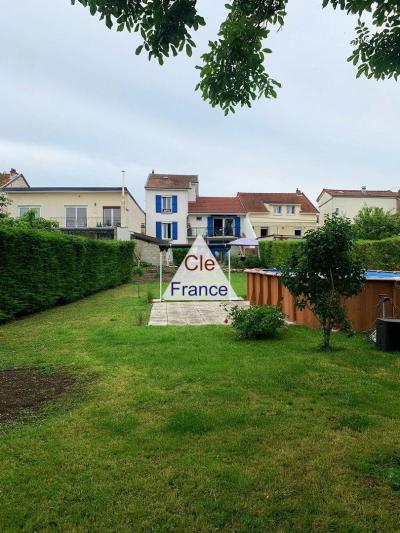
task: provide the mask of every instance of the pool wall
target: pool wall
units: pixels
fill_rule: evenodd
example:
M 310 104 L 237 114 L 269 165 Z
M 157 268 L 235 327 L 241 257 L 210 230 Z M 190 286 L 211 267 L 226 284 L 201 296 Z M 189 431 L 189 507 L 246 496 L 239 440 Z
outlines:
M 259 305 L 278 305 L 287 316 L 289 321 L 315 328 L 319 328 L 319 323 L 313 312 L 309 309 L 300 310 L 296 308 L 294 298 L 280 280 L 279 272 L 273 270 L 247 269 L 247 297 L 250 302 Z M 367 331 L 375 329 L 375 320 L 381 316 L 381 307 L 379 303 L 379 295 L 384 294 L 390 297 L 395 307 L 400 307 L 400 281 L 389 277 L 384 278 L 374 277 L 366 280 L 363 290 L 360 294 L 344 301 L 348 316 L 355 331 Z M 387 316 L 393 317 L 393 304 L 386 304 Z

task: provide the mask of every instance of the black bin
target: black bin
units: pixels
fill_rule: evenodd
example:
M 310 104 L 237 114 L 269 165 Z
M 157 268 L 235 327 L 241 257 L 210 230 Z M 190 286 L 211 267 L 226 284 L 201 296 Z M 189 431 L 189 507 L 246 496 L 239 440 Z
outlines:
M 383 318 L 379 318 L 376 322 L 376 344 L 378 348 L 384 351 L 400 351 L 400 319 Z

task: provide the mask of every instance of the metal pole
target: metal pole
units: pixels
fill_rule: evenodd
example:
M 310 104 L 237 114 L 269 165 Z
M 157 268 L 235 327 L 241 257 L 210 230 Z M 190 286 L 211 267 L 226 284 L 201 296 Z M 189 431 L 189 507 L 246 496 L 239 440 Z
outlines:
M 231 251 L 229 248 L 228 253 L 228 272 L 229 290 L 229 300 L 231 300 L 231 263 Z
M 159 282 L 160 296 L 160 303 L 162 300 L 162 261 L 162 253 L 163 253 L 161 249 L 160 250 L 160 278 Z

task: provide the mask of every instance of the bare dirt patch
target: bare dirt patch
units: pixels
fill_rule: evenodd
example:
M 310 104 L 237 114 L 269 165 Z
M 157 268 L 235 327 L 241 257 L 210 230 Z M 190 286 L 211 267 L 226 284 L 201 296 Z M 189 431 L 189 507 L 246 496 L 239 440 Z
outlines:
M 35 368 L 22 368 L 18 369 L 8 369 L 0 370 L 0 423 L 9 422 L 19 417 L 36 413 L 43 408 L 46 402 L 53 401 L 58 398 L 71 389 L 77 383 L 79 378 L 71 373 L 64 370 L 51 371 Z

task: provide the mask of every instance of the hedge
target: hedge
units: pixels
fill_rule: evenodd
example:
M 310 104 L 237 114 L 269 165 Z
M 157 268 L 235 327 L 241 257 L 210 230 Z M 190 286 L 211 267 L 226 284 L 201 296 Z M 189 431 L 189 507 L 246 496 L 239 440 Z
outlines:
M 356 255 L 362 259 L 363 268 L 377 270 L 400 270 L 400 237 L 392 237 L 379 240 L 360 240 L 356 242 L 355 249 Z M 263 268 L 279 268 L 295 250 L 302 246 L 302 240 L 295 240 L 277 241 L 260 241 L 260 255 Z
M 30 229 L 0 228 L 0 322 L 25 314 L 36 312 L 58 304 L 70 302 L 106 288 L 113 287 L 130 279 L 132 270 L 134 242 L 128 241 L 107 241 L 67 235 L 57 232 L 42 231 Z

